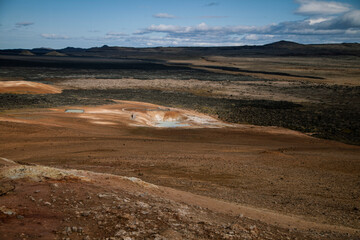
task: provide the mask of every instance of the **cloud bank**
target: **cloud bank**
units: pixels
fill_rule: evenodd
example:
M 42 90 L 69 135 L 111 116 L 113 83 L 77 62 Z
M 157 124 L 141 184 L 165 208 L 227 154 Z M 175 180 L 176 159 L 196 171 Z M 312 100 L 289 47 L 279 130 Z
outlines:
M 63 35 L 52 33 L 45 33 L 40 35 L 47 39 L 79 39 L 104 44 L 144 47 L 149 46 L 233 46 L 262 44 L 282 40 L 296 41 L 302 43 L 317 43 L 360 42 L 360 10 L 356 9 L 350 5 L 332 1 L 302 0 L 296 0 L 299 5 L 295 13 L 304 16 L 302 20 L 294 21 L 287 21 L 260 26 L 236 25 L 227 26 L 213 25 L 204 22 L 194 25 L 160 24 L 152 24 L 133 33 L 127 33 L 111 31 L 101 36 L 81 37 L 70 37 Z M 177 17 L 167 13 L 159 13 L 152 16 L 156 18 L 168 19 Z M 221 18 L 224 16 L 202 16 L 203 20 L 215 18 Z M 218 3 L 208 3 L 213 5 Z
M 138 38 L 142 35 L 144 39 L 149 36 L 158 36 L 160 39 L 154 41 L 150 38 L 147 40 L 152 44 L 162 43 L 165 41 L 171 44 L 182 45 L 231 45 L 254 44 L 260 44 L 284 39 L 301 42 L 317 43 L 326 41 L 329 42 L 347 42 L 351 41 L 356 42 L 360 41 L 360 10 L 354 9 L 350 5 L 337 2 L 306 0 L 297 0 L 299 6 L 295 13 L 306 16 L 304 20 L 283 22 L 261 26 L 248 26 L 244 25 L 222 26 L 210 26 L 203 22 L 197 25 L 189 26 L 173 25 L 161 24 L 157 25 L 153 24 L 134 33 Z M 158 35 L 162 35 L 161 39 Z
M 301 15 L 309 16 L 314 15 L 327 15 L 338 14 L 346 12 L 350 10 L 350 6 L 351 5 L 337 2 L 320 1 L 306 0 L 297 0 L 297 1 L 300 5 L 300 7 L 294 12 Z
M 61 40 L 67 39 L 71 39 L 68 36 L 64 35 L 53 34 L 43 33 L 45 34 L 41 34 L 41 37 L 48 39 L 56 40 L 60 40 L 63 39 Z
M 127 36 L 127 34 L 120 32 L 109 32 L 105 34 L 107 35 L 105 36 L 120 37 Z

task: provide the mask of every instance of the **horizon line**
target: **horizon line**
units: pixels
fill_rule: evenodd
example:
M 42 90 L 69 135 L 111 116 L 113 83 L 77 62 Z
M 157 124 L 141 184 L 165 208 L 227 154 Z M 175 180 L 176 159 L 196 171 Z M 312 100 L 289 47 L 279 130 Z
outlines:
M 294 43 L 300 45 L 325 45 L 346 44 L 359 44 L 359 42 L 343 42 L 333 43 L 335 42 L 329 43 L 310 43 L 308 44 L 304 43 L 300 43 L 293 41 L 284 40 L 281 40 L 277 41 L 263 44 L 241 45 L 229 45 L 207 46 L 152 46 L 142 47 L 120 46 L 116 46 L 118 45 L 110 46 L 106 44 L 105 44 L 101 46 L 94 46 L 86 48 L 82 47 L 75 47 L 69 46 L 62 48 L 41 47 L 27 48 L 0 48 L 0 50 L 33 50 L 35 49 L 60 50 L 68 48 L 78 48 L 83 49 L 100 48 L 107 47 L 112 48 L 116 47 L 123 48 L 146 49 L 157 48 L 211 48 L 232 47 L 236 47 L 257 46 L 261 46 L 270 45 L 276 43 L 284 42 L 289 43 Z

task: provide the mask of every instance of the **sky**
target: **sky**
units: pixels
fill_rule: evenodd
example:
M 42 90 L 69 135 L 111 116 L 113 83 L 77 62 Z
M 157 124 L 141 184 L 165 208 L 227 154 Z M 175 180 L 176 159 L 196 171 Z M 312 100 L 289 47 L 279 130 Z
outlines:
M 48 47 L 58 49 L 70 46 L 86 48 L 105 45 L 114 46 L 138 47 L 175 46 L 228 46 L 259 45 L 282 40 L 294 41 L 301 43 L 327 43 L 360 42 L 360 0 L 338 0 L 334 1 L 314 0 L 140 0 L 0 0 L 0 49 Z

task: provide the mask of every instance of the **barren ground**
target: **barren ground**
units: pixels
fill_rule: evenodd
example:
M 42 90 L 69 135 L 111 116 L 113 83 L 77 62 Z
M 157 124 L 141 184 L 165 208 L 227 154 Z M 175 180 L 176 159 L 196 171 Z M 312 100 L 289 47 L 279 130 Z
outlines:
M 360 149 L 355 146 L 349 146 L 339 143 L 316 139 L 288 130 L 271 127 L 258 127 L 246 125 L 230 125 L 224 128 L 196 128 L 162 129 L 149 127 L 149 123 L 154 117 L 152 112 L 146 114 L 150 120 L 142 121 L 140 113 L 143 109 L 157 109 L 158 106 L 125 102 L 119 105 L 92 107 L 82 107 L 85 113 L 64 113 L 65 108 L 48 110 L 10 111 L 1 114 L 1 134 L 8 137 L 1 142 L 2 157 L 20 162 L 72 169 L 80 169 L 123 176 L 134 176 L 157 185 L 169 187 L 233 203 L 239 208 L 250 206 L 257 209 L 264 209 L 264 213 L 276 211 L 282 215 L 294 217 L 306 221 L 306 229 L 316 227 L 316 223 L 328 224 L 326 230 L 346 227 L 355 232 L 359 227 L 358 200 L 360 196 L 358 187 L 360 166 L 358 157 Z M 139 121 L 131 119 L 131 112 L 136 112 L 143 126 L 139 126 Z M 262 220 L 262 216 L 253 216 L 250 212 L 249 219 Z M 300 228 L 296 222 L 289 224 L 291 228 Z M 122 109 L 131 109 L 128 113 Z M 278 226 L 284 227 L 284 222 Z
M 298 57 L 233 57 L 211 56 L 195 60 L 173 60 L 168 62 L 173 63 L 190 64 L 192 67 L 235 74 L 241 74 L 264 79 L 273 80 L 307 81 L 308 82 L 344 85 L 359 86 L 360 82 L 358 63 L 360 59 L 357 57 L 345 57 L 339 58 L 333 57 L 314 57 L 310 58 Z
M 357 123 L 359 97 L 358 88 L 353 86 L 323 85 L 315 82 L 297 81 L 291 77 L 274 80 L 233 76 L 233 74 L 190 71 L 179 75 L 181 70 L 149 70 L 149 75 L 134 70 L 132 78 L 129 70 L 111 70 L 106 74 L 102 71 L 68 69 L 62 70 L 13 67 L 0 71 L 4 85 L 14 84 L 16 92 L 33 93 L 10 81 L 33 80 L 63 92 L 40 95 L 18 95 L 12 87 L 7 93 L 1 94 L 0 131 L 0 234 L 5 239 L 254 239 L 360 239 L 360 146 L 312 137 L 309 131 L 301 132 L 273 126 L 258 126 L 233 120 L 242 115 L 257 123 L 261 120 L 275 122 L 279 119 L 290 126 L 326 126 L 320 131 L 357 143 L 359 129 Z M 67 109 L 85 111 L 78 113 L 67 113 Z

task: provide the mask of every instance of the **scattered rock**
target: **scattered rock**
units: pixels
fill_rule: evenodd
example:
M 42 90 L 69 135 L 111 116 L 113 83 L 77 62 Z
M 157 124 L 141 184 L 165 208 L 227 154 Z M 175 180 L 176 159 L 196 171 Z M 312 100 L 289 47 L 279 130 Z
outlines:
M 11 216 L 16 215 L 16 212 L 13 210 L 4 206 L 1 206 L 0 208 L 0 212 L 6 215 Z
M 87 217 L 91 214 L 90 213 L 89 211 L 83 211 L 82 213 L 81 211 L 81 216 L 86 217 Z
M 71 227 L 66 227 L 65 230 L 66 234 L 70 234 L 72 231 Z
M 15 189 L 15 185 L 8 183 L 4 183 L 0 184 L 0 196 L 4 195 L 14 190 Z
M 100 192 L 97 196 L 99 197 L 97 198 L 109 198 L 113 196 L 111 195 L 106 193 L 102 194 Z
M 115 237 L 122 237 L 128 234 L 127 233 L 125 230 L 118 230 L 120 231 L 116 232 Z
M 144 208 L 149 208 L 149 205 L 146 203 L 140 201 L 139 200 L 136 204 L 141 207 Z

